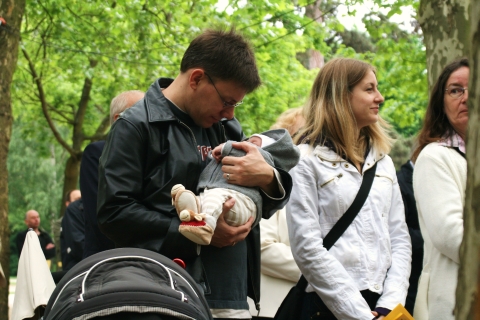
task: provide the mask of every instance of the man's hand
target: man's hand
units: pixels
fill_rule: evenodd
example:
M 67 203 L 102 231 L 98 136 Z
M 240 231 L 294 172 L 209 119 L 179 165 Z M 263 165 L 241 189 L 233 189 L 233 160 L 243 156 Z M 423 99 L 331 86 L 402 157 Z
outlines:
M 259 187 L 270 196 L 274 197 L 279 196 L 280 191 L 278 185 L 274 172 L 273 167 L 267 163 L 255 145 L 247 142 L 238 142 L 231 145 L 235 148 L 243 150 L 247 154 L 243 157 L 236 157 L 228 156 L 223 158 L 222 165 L 223 176 L 229 183 L 248 187 Z
M 48 250 L 56 247 L 55 246 L 53 243 L 50 243 L 46 245 L 46 250 Z
M 252 216 L 243 226 L 234 227 L 227 224 L 224 218 L 224 214 L 228 212 L 232 208 L 235 203 L 235 199 L 231 198 L 226 201 L 223 206 L 223 210 L 217 221 L 215 231 L 210 244 L 220 248 L 227 246 L 232 246 L 246 238 L 250 231 L 254 221 Z

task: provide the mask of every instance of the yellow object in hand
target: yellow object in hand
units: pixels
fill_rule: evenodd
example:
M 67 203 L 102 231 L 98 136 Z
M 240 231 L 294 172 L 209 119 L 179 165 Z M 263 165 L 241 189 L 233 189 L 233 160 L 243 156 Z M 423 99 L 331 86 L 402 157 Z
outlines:
M 385 320 L 414 320 L 414 319 L 410 314 L 403 306 L 402 304 L 398 304 L 384 319 Z

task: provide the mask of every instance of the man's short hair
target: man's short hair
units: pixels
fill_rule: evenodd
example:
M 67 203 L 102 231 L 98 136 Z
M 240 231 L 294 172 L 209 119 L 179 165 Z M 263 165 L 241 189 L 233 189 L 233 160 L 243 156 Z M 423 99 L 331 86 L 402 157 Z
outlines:
M 261 83 L 253 51 L 250 45 L 244 37 L 237 33 L 233 29 L 229 31 L 207 30 L 198 36 L 191 42 L 182 59 L 181 66 L 181 72 L 183 73 L 192 68 L 201 68 L 212 77 L 220 79 L 224 81 L 231 81 L 235 82 L 249 93 L 256 89 Z
M 112 125 L 115 120 L 114 119 L 116 114 L 119 114 L 129 107 L 131 107 L 129 96 L 131 95 L 138 94 L 144 95 L 144 92 L 139 90 L 129 90 L 131 91 L 126 91 L 121 93 L 114 98 L 112 100 L 110 106 L 110 125 Z

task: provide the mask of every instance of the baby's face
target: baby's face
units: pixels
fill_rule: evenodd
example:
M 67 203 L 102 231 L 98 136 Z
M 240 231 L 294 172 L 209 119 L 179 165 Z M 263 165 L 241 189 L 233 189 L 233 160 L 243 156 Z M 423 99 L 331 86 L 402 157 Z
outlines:
M 262 143 L 262 139 L 261 138 L 257 136 L 253 136 L 248 139 L 249 142 L 259 147 L 261 147 Z

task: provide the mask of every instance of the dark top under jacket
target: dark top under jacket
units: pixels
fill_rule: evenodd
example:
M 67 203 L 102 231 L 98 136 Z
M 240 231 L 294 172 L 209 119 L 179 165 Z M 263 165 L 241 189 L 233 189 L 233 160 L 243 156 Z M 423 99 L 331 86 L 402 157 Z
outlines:
M 55 247 L 47 250 L 46 247 L 49 243 L 53 243 L 53 242 L 49 234 L 41 229 L 39 229 L 41 233 L 38 236 L 42 250 L 44 254 L 46 259 L 50 259 L 54 257 L 55 255 Z M 21 232 L 17 234 L 16 241 L 18 255 L 20 258 L 21 251 L 22 251 L 28 229 L 26 230 Z
M 412 267 L 409 281 L 410 285 L 408 291 L 405 307 L 412 315 L 418 288 L 418 282 L 423 266 L 423 246 L 424 242 L 421 233 L 419 224 L 418 215 L 412 182 L 413 174 L 413 168 L 409 160 L 407 161 L 397 173 L 398 181 L 404 203 L 406 220 L 410 235 L 412 244 Z

